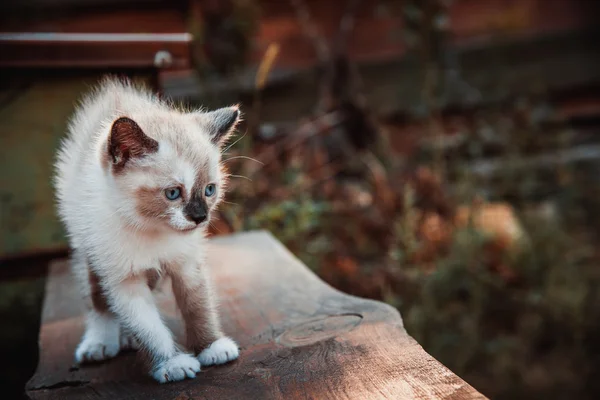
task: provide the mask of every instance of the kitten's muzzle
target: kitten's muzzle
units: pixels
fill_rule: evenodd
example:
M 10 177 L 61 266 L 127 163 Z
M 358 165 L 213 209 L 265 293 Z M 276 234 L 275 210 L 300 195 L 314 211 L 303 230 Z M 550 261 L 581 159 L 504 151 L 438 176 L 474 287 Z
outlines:
M 201 198 L 192 198 L 184 208 L 184 214 L 187 219 L 198 224 L 203 222 L 207 219 L 208 213 L 206 202 Z

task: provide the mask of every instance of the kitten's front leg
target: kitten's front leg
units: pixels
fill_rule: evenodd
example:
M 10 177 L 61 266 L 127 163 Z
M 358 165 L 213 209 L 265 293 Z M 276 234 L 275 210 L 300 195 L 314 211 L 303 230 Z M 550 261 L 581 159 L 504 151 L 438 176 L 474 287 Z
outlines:
M 200 370 L 200 364 L 196 358 L 191 355 L 178 351 L 171 333 L 162 320 L 155 304 L 150 290 L 145 279 L 138 277 L 130 277 L 124 281 L 112 286 L 108 292 L 109 302 L 113 311 L 117 316 L 122 326 L 134 334 L 141 348 L 151 357 L 152 363 L 151 375 L 161 383 L 182 380 L 186 378 L 194 378 Z
M 230 338 L 223 334 L 218 314 L 216 308 L 216 299 L 213 293 L 210 281 L 204 269 L 195 261 L 170 269 L 174 294 L 185 322 L 187 341 L 188 345 L 195 353 L 199 353 L 198 359 L 203 366 L 222 364 L 237 359 L 239 355 L 238 345 Z
M 78 278 L 85 289 L 91 301 L 92 308 L 87 312 L 85 327 L 85 332 L 75 352 L 75 359 L 77 363 L 92 362 L 102 361 L 116 356 L 119 352 L 121 348 L 120 343 L 120 327 L 118 322 L 110 311 L 105 295 L 98 276 L 81 250 L 75 249 L 73 255 L 72 261 L 74 270 L 79 273 Z
M 92 362 L 96 362 L 106 360 L 114 357 L 120 352 L 120 329 L 119 324 L 109 312 L 101 312 L 96 309 L 91 309 L 86 316 L 86 324 L 85 332 L 75 352 L 75 359 L 77 363 Z

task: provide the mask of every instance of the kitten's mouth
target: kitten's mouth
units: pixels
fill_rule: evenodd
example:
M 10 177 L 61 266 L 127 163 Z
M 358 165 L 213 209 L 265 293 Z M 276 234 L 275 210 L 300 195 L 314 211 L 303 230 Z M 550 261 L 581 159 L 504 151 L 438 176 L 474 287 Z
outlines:
M 196 225 L 185 228 L 176 227 L 172 226 L 173 229 L 180 233 L 184 234 L 192 232 L 198 229 L 205 228 L 208 224 L 208 220 L 206 220 Z
M 182 233 L 188 233 L 193 231 L 197 229 L 200 225 L 198 225 L 188 228 L 181 229 L 177 230 Z

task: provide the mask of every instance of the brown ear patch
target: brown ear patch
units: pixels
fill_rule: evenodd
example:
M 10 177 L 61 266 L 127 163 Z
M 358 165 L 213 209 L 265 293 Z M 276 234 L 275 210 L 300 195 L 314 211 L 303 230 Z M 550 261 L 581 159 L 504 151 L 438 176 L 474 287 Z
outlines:
M 115 172 L 121 171 L 130 159 L 140 157 L 157 151 L 159 146 L 157 141 L 147 136 L 135 121 L 126 117 L 121 117 L 113 123 L 108 141 L 108 153 Z

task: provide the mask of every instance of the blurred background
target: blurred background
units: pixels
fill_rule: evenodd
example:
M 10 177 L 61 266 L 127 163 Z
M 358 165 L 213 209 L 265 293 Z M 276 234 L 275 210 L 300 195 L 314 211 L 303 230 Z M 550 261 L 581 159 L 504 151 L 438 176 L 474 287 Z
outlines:
M 53 155 L 78 98 L 105 73 L 130 76 L 177 102 L 211 108 L 241 102 L 246 119 L 223 161 L 234 176 L 229 194 L 210 230 L 213 236 L 254 229 L 268 229 L 327 283 L 345 292 L 386 302 L 400 309 L 408 332 L 432 355 L 491 399 L 600 399 L 600 257 L 598 229 L 600 222 L 600 2 L 593 0 L 115 0 L 4 0 L 0 6 L 0 360 L 0 386 L 5 393 L 18 395 L 37 364 L 37 340 L 46 269 L 50 261 L 69 254 L 63 229 L 56 218 L 51 181 Z

